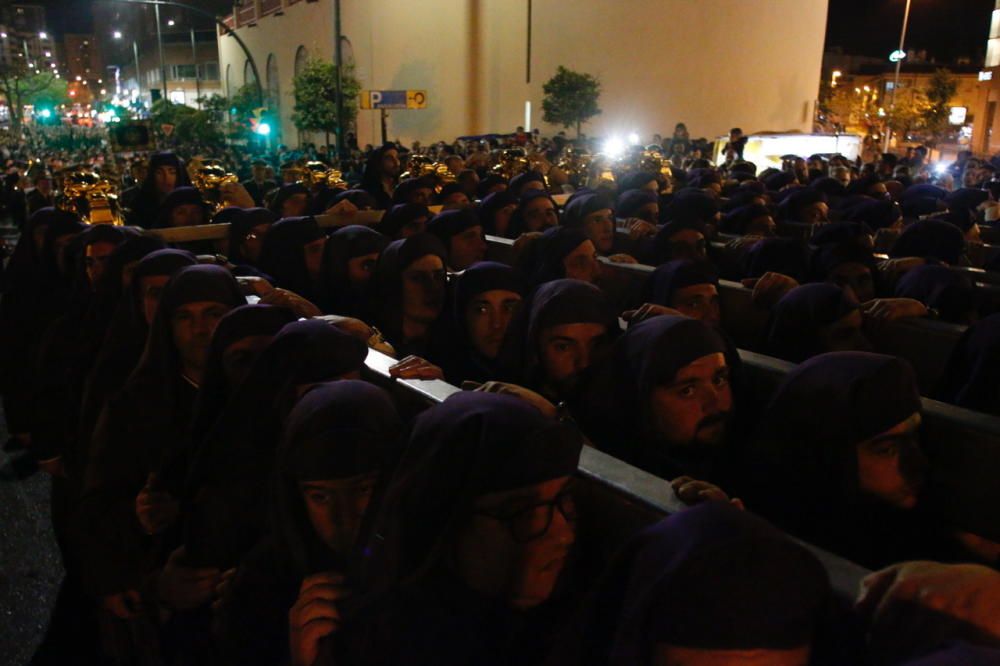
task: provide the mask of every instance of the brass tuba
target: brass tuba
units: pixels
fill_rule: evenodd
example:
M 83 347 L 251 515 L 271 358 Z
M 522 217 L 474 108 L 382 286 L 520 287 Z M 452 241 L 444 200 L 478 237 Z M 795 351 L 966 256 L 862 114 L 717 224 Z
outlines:
M 80 167 L 70 171 L 64 176 L 62 192 L 57 199 L 57 206 L 61 209 L 76 212 L 84 223 L 91 224 L 110 224 L 121 227 L 124 223 L 123 213 L 119 203 L 117 189 L 110 181 L 88 167 Z
M 445 184 L 457 182 L 457 176 L 450 171 L 447 166 L 440 162 L 433 161 L 430 157 L 423 155 L 414 155 L 409 158 L 406 171 L 400 175 L 400 180 L 428 177 L 433 180 L 435 193 L 439 193 Z
M 324 187 L 330 189 L 337 189 L 346 190 L 349 186 L 344 179 L 341 171 L 331 167 L 324 163 L 319 161 L 309 161 L 300 169 L 301 182 L 310 188 L 315 187 Z
M 226 205 L 220 189 L 222 185 L 239 182 L 238 176 L 228 172 L 219 160 L 211 159 L 204 159 L 197 157 L 192 159 L 188 169 L 192 184 L 199 190 L 205 203 L 211 208 L 210 214 L 214 215 L 223 209 Z

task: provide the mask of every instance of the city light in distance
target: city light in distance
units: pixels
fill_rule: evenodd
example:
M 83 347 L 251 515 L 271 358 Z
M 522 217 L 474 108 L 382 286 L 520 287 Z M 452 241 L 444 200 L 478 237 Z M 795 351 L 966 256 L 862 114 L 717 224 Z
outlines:
M 269 123 L 263 122 L 256 127 L 256 132 L 262 136 L 268 136 L 271 132 L 271 128 Z
M 40 32 L 39 34 L 39 38 L 43 40 L 47 39 L 48 37 L 46 32 Z
M 113 32 L 113 38 L 116 39 L 121 39 L 122 37 L 122 32 L 117 30 Z
M 175 20 L 171 19 L 169 20 L 168 21 L 168 26 L 172 27 L 176 24 Z
M 633 132 L 628 135 L 628 141 L 630 145 L 638 145 L 640 142 L 640 138 L 639 133 Z

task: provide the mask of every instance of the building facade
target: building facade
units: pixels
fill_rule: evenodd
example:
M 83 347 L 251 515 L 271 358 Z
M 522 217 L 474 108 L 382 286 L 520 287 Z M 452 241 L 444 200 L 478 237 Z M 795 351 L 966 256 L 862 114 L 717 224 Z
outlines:
M 979 76 L 980 82 L 976 105 L 976 115 L 983 120 L 976 125 L 973 135 L 971 148 L 975 154 L 991 156 L 1000 152 L 1000 119 L 997 112 L 997 105 L 1000 100 L 1000 0 L 997 0 L 996 7 L 990 18 L 990 29 L 984 66 Z
M 426 90 L 426 109 L 389 111 L 388 137 L 406 142 L 448 140 L 457 136 L 512 131 L 519 125 L 552 133 L 562 129 L 542 123 L 542 86 L 561 66 L 595 75 L 601 82 L 600 114 L 582 127 L 587 135 L 669 134 L 677 122 L 685 122 L 693 136 L 717 137 L 737 125 L 748 131 L 810 131 L 819 84 L 827 10 L 827 0 L 696 0 L 620 0 L 614 3 L 589 0 L 569 4 L 552 0 L 426 0 L 418 4 L 401 0 L 341 0 L 342 52 L 365 90 Z M 333 62 L 335 37 L 334 0 L 248 0 L 225 20 L 247 44 L 265 90 L 281 120 L 281 140 L 294 145 L 300 139 L 291 120 L 294 76 L 311 57 Z M 221 86 L 231 94 L 253 79 L 253 69 L 234 38 L 219 35 Z M 377 142 L 380 137 L 379 112 L 360 110 L 355 127 L 360 144 Z M 766 39 L 780 25 L 781 39 Z
M 39 71 L 47 71 L 57 68 L 58 56 L 55 42 L 47 30 L 45 9 L 42 5 L 0 3 L 0 65 L 10 65 L 24 61 L 29 68 Z

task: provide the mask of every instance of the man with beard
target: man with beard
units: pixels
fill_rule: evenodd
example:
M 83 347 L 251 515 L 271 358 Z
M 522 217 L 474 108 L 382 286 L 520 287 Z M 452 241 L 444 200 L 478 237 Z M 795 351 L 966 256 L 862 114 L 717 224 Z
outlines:
M 578 417 L 584 425 L 584 431 L 598 447 L 627 462 L 667 479 L 687 475 L 725 486 L 731 416 L 734 406 L 726 344 L 718 334 L 704 322 L 682 316 L 662 315 L 631 325 L 626 333 L 617 340 L 610 355 L 597 371 Z

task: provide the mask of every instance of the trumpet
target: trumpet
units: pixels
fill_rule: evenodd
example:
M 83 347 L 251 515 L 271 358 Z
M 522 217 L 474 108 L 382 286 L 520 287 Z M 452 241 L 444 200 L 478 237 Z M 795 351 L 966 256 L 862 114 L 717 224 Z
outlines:
M 110 224 L 116 226 L 124 226 L 124 218 L 115 186 L 110 181 L 91 169 L 82 167 L 71 171 L 65 175 L 61 194 L 57 199 L 57 208 L 77 213 L 83 222 L 90 224 Z
M 490 170 L 493 174 L 499 175 L 509 180 L 515 176 L 530 170 L 531 166 L 524 150 L 520 148 L 514 148 L 495 151 L 492 156 L 493 165 Z
M 436 162 L 427 156 L 419 155 L 414 155 L 409 160 L 407 166 L 407 170 L 400 175 L 401 180 L 412 178 L 431 177 L 434 181 L 434 191 L 439 194 L 445 184 L 452 183 L 457 181 L 457 176 L 450 171 L 447 166 L 440 162 Z
M 221 187 L 227 184 L 240 182 L 238 177 L 226 170 L 219 160 L 206 160 L 199 158 L 194 158 L 189 167 L 189 173 L 193 185 L 199 190 L 205 203 L 211 207 L 211 215 L 215 214 L 222 210 L 226 205 L 221 192 Z

